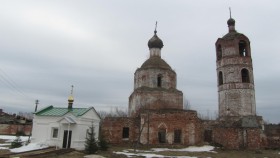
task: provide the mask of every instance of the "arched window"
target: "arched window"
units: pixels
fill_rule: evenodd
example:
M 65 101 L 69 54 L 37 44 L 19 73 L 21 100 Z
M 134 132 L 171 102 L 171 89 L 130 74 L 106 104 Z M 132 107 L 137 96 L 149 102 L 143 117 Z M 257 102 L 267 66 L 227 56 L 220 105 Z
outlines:
M 220 70 L 218 80 L 218 84 L 221 85 L 223 84 L 223 74 Z
M 247 69 L 243 69 L 241 70 L 242 82 L 245 83 L 249 83 L 250 81 L 249 75 L 249 71 Z
M 157 87 L 161 87 L 162 85 L 162 75 L 160 73 L 157 78 Z
M 222 49 L 220 43 L 217 47 L 217 60 L 220 60 L 222 57 Z
M 244 56 L 242 57 L 248 56 L 247 44 L 246 43 L 244 40 L 241 40 L 239 43 L 239 52 L 240 56 Z

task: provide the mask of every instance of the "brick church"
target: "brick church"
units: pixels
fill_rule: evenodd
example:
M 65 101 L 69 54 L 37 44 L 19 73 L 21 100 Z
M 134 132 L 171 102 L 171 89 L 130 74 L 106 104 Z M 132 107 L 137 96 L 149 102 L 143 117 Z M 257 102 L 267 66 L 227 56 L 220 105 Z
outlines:
M 216 57 L 218 90 L 219 110 L 219 119 L 212 121 L 201 120 L 197 115 L 197 112 L 192 110 L 185 110 L 183 107 L 183 92 L 177 89 L 177 78 L 176 73 L 167 62 L 161 58 L 161 49 L 164 47 L 163 42 L 157 35 L 156 29 L 153 36 L 148 42 L 150 57 L 134 72 L 134 90 L 129 98 L 129 117 L 106 117 L 103 122 L 101 128 L 101 132 L 109 143 L 114 144 L 127 144 L 137 142 L 146 145 L 183 145 L 187 146 L 192 145 L 200 145 L 206 142 L 218 144 L 230 149 L 242 149 L 240 148 L 256 149 L 261 148 L 264 135 L 262 133 L 262 117 L 256 115 L 256 109 L 254 85 L 252 60 L 251 56 L 250 41 L 244 34 L 238 33 L 235 29 L 235 20 L 231 18 L 227 21 L 229 31 L 226 35 L 216 41 Z

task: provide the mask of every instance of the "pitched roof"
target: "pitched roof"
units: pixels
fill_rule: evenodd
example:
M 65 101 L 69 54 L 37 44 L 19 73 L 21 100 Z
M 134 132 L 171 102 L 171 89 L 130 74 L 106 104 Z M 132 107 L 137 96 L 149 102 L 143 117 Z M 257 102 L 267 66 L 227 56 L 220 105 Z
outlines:
M 86 108 L 74 108 L 70 109 L 66 108 L 54 107 L 52 105 L 50 106 L 49 106 L 35 113 L 35 115 L 40 116 L 62 116 L 68 113 L 70 113 L 77 117 L 80 116 L 84 115 L 86 112 L 93 108 L 94 107 Z

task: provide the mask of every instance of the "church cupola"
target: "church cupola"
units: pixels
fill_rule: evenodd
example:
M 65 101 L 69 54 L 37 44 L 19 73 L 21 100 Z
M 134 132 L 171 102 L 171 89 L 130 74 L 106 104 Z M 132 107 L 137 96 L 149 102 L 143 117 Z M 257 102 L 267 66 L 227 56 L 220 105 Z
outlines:
M 235 21 L 231 16 L 231 9 L 230 11 L 230 18 L 227 22 L 229 30 L 229 32 L 236 32 L 235 27 Z
M 161 49 L 164 45 L 163 46 L 163 41 L 157 36 L 157 32 L 156 28 L 157 28 L 157 24 L 156 22 L 156 27 L 154 33 L 154 35 L 148 42 L 148 46 L 150 50 L 150 57 L 157 56 L 157 57 L 161 57 Z
M 69 110 L 73 108 L 74 97 L 73 96 L 73 87 L 74 87 L 72 84 L 71 89 L 71 93 L 69 97 L 68 98 L 68 108 Z
M 148 42 L 148 46 L 150 49 L 153 48 L 157 48 L 161 49 L 164 45 L 163 46 L 163 41 L 157 36 L 157 32 L 155 29 L 154 34 L 154 35 Z

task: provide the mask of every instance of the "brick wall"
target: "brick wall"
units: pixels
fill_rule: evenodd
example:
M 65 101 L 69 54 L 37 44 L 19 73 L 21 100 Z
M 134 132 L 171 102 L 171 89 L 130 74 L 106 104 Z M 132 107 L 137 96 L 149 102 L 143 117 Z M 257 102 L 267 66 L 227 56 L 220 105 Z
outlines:
M 104 120 L 101 127 L 102 133 L 109 143 L 115 144 L 130 143 L 137 141 L 141 130 L 140 143 L 143 144 L 154 144 L 152 145 L 161 144 L 163 145 L 168 144 L 174 144 L 195 145 L 199 145 L 203 143 L 203 131 L 202 124 L 201 120 L 197 117 L 197 113 L 195 111 L 179 110 L 152 110 L 148 111 L 142 111 L 140 117 L 127 117 L 125 118 L 109 117 Z M 179 144 L 174 142 L 174 133 L 176 129 L 181 131 Z M 165 143 L 159 143 L 159 131 L 161 130 L 165 131 Z M 123 137 L 123 127 L 129 127 L 129 138 L 125 139 Z
M 261 146 L 261 141 L 262 143 L 261 136 L 261 129 L 257 128 L 234 128 L 220 127 L 217 127 L 213 128 L 213 142 L 217 143 L 228 149 L 259 149 Z
M 32 130 L 32 125 L 30 124 L 0 124 L 0 134 L 3 135 L 14 135 L 18 132 L 22 132 L 26 135 L 30 135 Z

